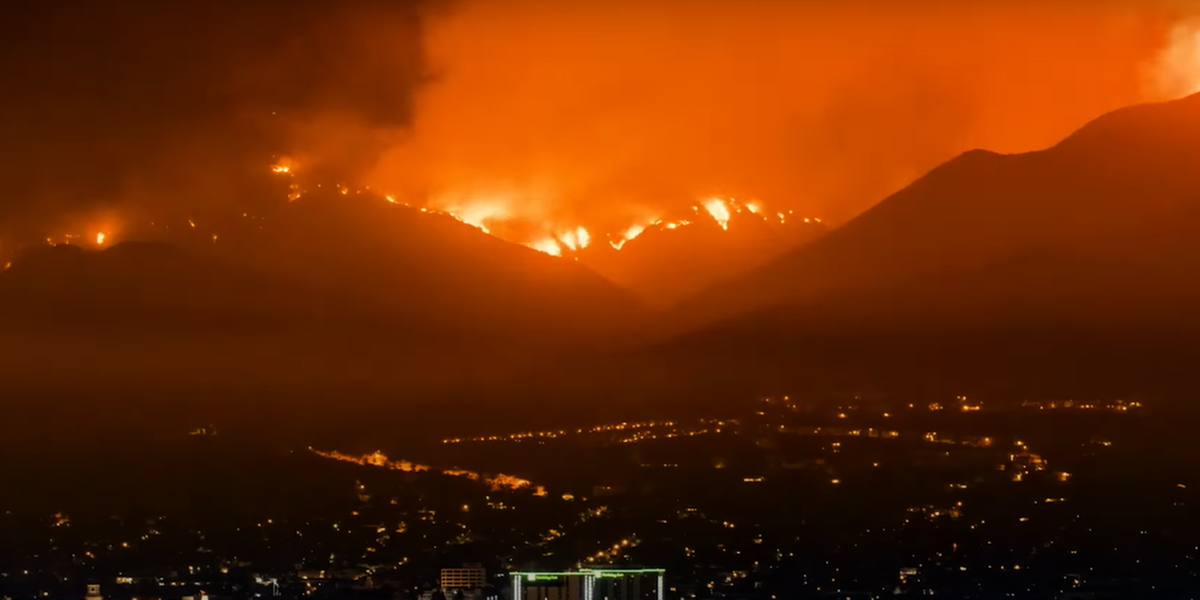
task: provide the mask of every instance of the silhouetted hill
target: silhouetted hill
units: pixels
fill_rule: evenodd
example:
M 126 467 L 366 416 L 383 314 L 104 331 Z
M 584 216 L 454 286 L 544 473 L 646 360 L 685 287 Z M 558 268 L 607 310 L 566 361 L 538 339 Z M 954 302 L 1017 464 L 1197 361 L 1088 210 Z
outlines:
M 1055 369 L 1086 355 L 1092 365 L 1164 367 L 1163 358 L 1193 351 L 1185 340 L 1200 339 L 1200 321 L 1192 307 L 1200 305 L 1200 286 L 1193 277 L 1200 260 L 1200 95 L 1167 103 L 1133 106 L 1101 117 L 1050 149 L 1015 156 L 972 150 L 944 164 L 836 231 L 746 276 L 732 280 L 687 301 L 671 326 L 688 332 L 654 351 L 677 360 L 683 373 L 712 371 L 710 360 L 725 366 L 723 371 L 765 378 L 790 370 L 796 375 L 852 365 L 859 374 L 881 369 L 935 372 L 982 367 Z M 1113 374 L 1100 369 L 1092 373 L 1098 379 Z
M 1114 249 L 1117 256 L 1154 242 L 1156 227 L 1171 224 L 1184 210 L 1200 201 L 1200 107 L 1200 95 L 1173 102 L 1131 107 L 1102 116 L 1051 149 L 1019 155 L 1000 155 L 984 151 L 970 151 L 942 165 L 841 228 L 751 274 L 727 282 L 688 301 L 683 309 L 692 325 L 773 307 L 794 307 L 839 293 L 875 290 L 920 278 L 981 268 L 1035 251 L 1064 251 L 1097 256 Z
M 335 301 L 353 307 L 355 318 L 363 323 L 397 316 L 439 328 L 491 335 L 515 335 L 522 339 L 548 337 L 566 340 L 607 332 L 633 318 L 641 308 L 629 294 L 574 261 L 555 258 L 490 236 L 449 216 L 388 204 L 381 199 L 312 195 L 287 206 L 258 229 L 224 237 L 212 248 L 223 256 L 327 292 Z
M 220 237 L 196 236 L 199 241 L 178 246 L 166 243 L 126 242 L 104 250 L 65 245 L 33 249 L 0 276 L 0 300 L 16 310 L 65 319 L 101 318 L 207 318 L 219 315 L 249 319 L 303 320 L 386 329 L 399 323 L 447 336 L 479 334 L 568 339 L 609 330 L 633 317 L 639 306 L 627 293 L 574 261 L 555 258 L 495 238 L 442 214 L 428 214 L 380 200 L 336 197 L 303 199 L 264 219 L 261 226 L 222 229 Z
M 640 306 L 622 290 L 572 261 L 558 259 L 496 239 L 449 217 L 362 199 L 338 197 L 293 203 L 253 227 L 222 229 L 218 240 L 207 234 L 180 246 L 161 243 L 127 242 L 102 250 L 63 245 L 33 249 L 0 275 L 0 368 L 10 382 L 19 377 L 85 381 L 97 377 L 120 381 L 195 381 L 218 386 L 231 381 L 246 385 L 300 386 L 323 384 L 420 390 L 444 389 L 504 375 L 513 365 L 572 346 L 585 347 L 634 318 Z
M 0 307 L 9 327 L 43 325 L 108 328 L 150 326 L 158 328 L 184 328 L 221 326 L 254 327 L 306 318 L 312 314 L 316 298 L 309 290 L 220 260 L 198 255 L 164 243 L 126 242 L 100 251 L 75 245 L 48 246 L 31 251 L 0 276 Z

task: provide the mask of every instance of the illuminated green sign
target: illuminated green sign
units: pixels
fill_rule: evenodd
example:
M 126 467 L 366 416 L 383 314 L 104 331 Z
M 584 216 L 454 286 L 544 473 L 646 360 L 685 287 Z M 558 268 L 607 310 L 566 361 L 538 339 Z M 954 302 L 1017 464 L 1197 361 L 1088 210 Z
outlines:
M 632 568 L 630 569 L 583 569 L 576 571 L 554 572 L 512 572 L 511 577 L 523 578 L 527 581 L 550 581 L 573 576 L 588 576 L 604 578 L 617 578 L 632 575 L 664 574 L 666 569 L 656 568 Z
M 584 571 L 600 577 L 619 577 L 627 575 L 660 574 L 665 573 L 665 569 L 660 569 L 645 568 L 641 569 L 589 569 Z

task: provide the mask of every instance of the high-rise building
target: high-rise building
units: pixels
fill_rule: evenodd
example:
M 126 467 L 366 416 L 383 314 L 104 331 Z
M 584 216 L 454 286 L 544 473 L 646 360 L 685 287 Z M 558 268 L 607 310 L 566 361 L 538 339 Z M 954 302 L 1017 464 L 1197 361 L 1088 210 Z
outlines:
M 102 600 L 102 596 L 100 590 L 100 584 L 87 584 L 87 594 L 84 600 Z
M 512 600 L 664 600 L 664 569 L 642 568 L 605 568 L 601 569 L 583 569 L 576 571 L 552 572 L 526 572 L 520 571 L 511 573 Z
M 462 568 L 448 568 L 442 569 L 439 584 L 443 590 L 472 590 L 484 587 L 486 583 L 486 571 L 480 564 L 464 564 Z

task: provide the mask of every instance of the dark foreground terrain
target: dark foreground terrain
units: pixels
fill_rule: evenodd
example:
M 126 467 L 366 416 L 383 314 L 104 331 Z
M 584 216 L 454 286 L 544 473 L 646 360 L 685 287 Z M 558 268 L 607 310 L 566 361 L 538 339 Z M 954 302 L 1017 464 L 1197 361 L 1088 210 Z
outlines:
M 32 408 L 5 421 L 0 524 L 0 594 L 15 598 L 82 596 L 84 582 L 99 582 L 112 597 L 173 598 L 204 592 L 212 596 L 416 597 L 437 585 L 438 569 L 482 562 L 497 593 L 508 589 L 506 571 L 620 564 L 665 566 L 669 597 L 823 597 L 831 594 L 926 595 L 979 598 L 1145 597 L 1182 598 L 1200 585 L 1196 572 L 1200 519 L 1193 416 L 1143 399 L 918 397 L 847 394 L 746 399 L 720 410 L 660 408 L 658 414 L 615 406 L 557 412 L 533 407 L 494 412 L 442 409 L 374 411 L 297 398 L 295 409 L 220 415 L 197 407 L 164 415 L 148 409 L 66 411 L 48 428 Z

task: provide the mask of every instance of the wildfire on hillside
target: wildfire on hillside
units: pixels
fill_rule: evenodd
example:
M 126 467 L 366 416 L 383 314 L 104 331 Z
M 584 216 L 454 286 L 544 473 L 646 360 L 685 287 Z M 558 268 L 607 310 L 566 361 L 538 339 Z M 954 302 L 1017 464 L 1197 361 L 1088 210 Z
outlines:
M 46 244 L 51 246 L 66 245 L 80 245 L 85 246 L 93 242 L 95 246 L 105 246 L 111 237 L 109 233 L 101 231 L 94 234 L 82 235 L 84 234 L 64 234 L 47 236 L 44 240 Z
M 538 240 L 529 244 L 529 247 L 535 250 L 554 256 L 562 256 L 562 250 L 557 241 L 552 238 L 543 238 L 545 239 Z
M 625 243 L 639 236 L 646 228 L 644 225 L 636 224 L 631 226 L 621 235 L 620 239 L 614 241 L 610 240 L 610 244 L 614 249 L 619 250 L 623 247 Z
M 293 160 L 284 156 L 271 166 L 271 172 L 279 174 L 291 174 L 293 171 Z
M 702 204 L 705 210 L 711 217 L 723 230 L 727 230 L 730 217 L 730 213 L 728 205 L 723 199 L 713 198 L 704 201 Z
M 531 228 L 544 232 L 539 235 L 507 235 L 497 230 L 498 225 L 529 220 L 513 211 L 509 198 L 490 196 L 471 198 L 457 197 L 435 201 L 439 206 L 419 205 L 399 199 L 395 194 L 385 194 L 384 198 L 387 202 L 417 209 L 424 213 L 445 215 L 489 234 L 552 256 L 560 257 L 579 252 L 590 247 L 594 239 L 592 232 L 582 225 L 562 227 L 548 223 Z M 787 224 L 793 211 L 770 213 L 766 211 L 762 202 L 758 200 L 743 202 L 733 198 L 710 197 L 691 208 L 699 217 L 710 219 L 724 231 L 728 231 L 730 222 L 735 214 L 749 214 L 763 221 Z M 613 250 L 621 251 L 628 242 L 653 229 L 677 230 L 700 222 L 688 219 L 667 220 L 660 218 L 653 218 L 631 224 L 618 233 L 609 233 L 602 236 Z M 290 160 L 283 159 L 271 166 L 270 172 L 290 177 L 288 200 L 298 199 L 303 193 L 302 187 L 296 180 L 296 168 Z M 348 195 L 351 188 L 339 183 L 338 190 L 341 195 Z M 820 218 L 807 217 L 802 220 L 806 223 L 822 223 Z M 364 190 L 356 190 L 355 194 L 361 194 Z M 527 231 L 528 227 L 519 229 Z

